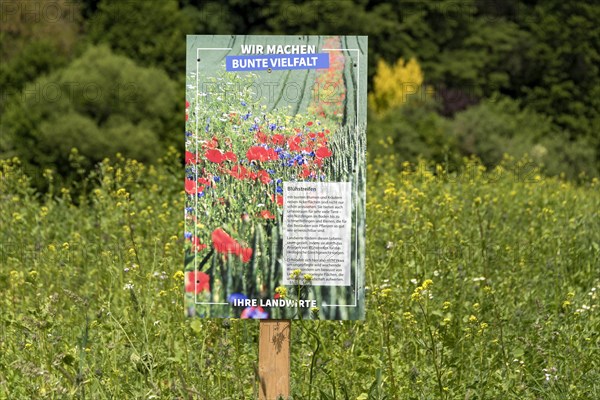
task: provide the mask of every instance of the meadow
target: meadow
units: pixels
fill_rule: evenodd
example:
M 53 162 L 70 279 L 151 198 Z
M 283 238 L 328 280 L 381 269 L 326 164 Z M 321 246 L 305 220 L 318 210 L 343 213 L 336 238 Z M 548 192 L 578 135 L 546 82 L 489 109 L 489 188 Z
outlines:
M 292 399 L 600 399 L 600 317 L 598 308 L 600 241 L 600 182 L 593 178 L 578 184 L 540 175 L 531 161 L 507 159 L 491 171 L 472 159 L 451 170 L 424 161 L 394 170 L 394 156 L 370 163 L 367 174 L 366 321 L 293 321 L 292 326 Z M 80 177 L 65 185 L 48 170 L 43 175 L 48 190 L 42 195 L 31 188 L 27 172 L 16 159 L 1 161 L 0 192 L 0 399 L 253 399 L 257 397 L 258 321 L 234 319 L 188 319 L 184 307 L 185 276 L 183 271 L 185 194 L 182 173 L 183 156 L 172 149 L 153 167 L 120 157 L 104 161 L 89 174 L 83 170 L 81 156 L 74 150 L 70 157 L 72 171 L 79 171 Z

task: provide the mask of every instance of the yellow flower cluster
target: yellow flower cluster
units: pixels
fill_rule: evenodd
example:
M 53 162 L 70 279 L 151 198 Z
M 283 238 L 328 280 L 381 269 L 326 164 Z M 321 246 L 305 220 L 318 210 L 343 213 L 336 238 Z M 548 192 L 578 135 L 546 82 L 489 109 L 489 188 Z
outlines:
M 422 89 L 422 85 L 424 78 L 421 68 L 416 59 L 412 58 L 406 63 L 404 59 L 400 58 L 391 66 L 383 60 L 379 60 L 376 74 L 373 79 L 374 90 L 368 97 L 370 107 L 376 112 L 380 114 L 384 113 L 392 108 L 400 106 L 406 103 L 409 97 L 418 94 Z
M 430 279 L 428 279 L 424 281 L 422 285 L 417 287 L 413 292 L 411 296 L 411 301 L 418 302 L 428 298 L 431 299 L 432 297 L 431 291 L 429 288 L 433 285 L 433 281 Z

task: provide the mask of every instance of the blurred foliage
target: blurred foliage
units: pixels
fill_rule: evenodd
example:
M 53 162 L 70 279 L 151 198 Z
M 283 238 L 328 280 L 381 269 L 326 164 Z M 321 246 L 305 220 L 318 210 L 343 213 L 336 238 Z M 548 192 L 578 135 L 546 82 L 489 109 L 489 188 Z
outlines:
M 78 4 L 74 2 L 65 0 L 42 0 L 34 2 L 26 0 L 1 1 L 2 12 L 0 28 L 0 101 L 0 112 L 9 97 L 18 95 L 26 83 L 57 68 L 65 66 L 70 58 L 76 51 L 81 26 L 83 22 Z
M 45 77 L 47 83 L 72 70 L 71 63 L 90 46 L 105 45 L 118 55 L 132 59 L 139 67 L 161 69 L 181 88 L 185 80 L 185 34 L 342 34 L 369 35 L 369 90 L 387 98 L 393 91 L 376 88 L 378 63 L 394 64 L 399 60 L 417 59 L 422 70 L 424 84 L 433 90 L 436 107 L 427 105 L 420 112 L 413 108 L 382 118 L 370 118 L 370 136 L 379 137 L 384 125 L 395 119 L 407 122 L 405 113 L 421 113 L 426 120 L 401 128 L 407 133 L 397 138 L 404 142 L 418 136 L 426 146 L 417 145 L 400 156 L 413 159 L 416 151 L 423 156 L 434 154 L 437 161 L 444 152 L 479 155 L 488 166 L 497 161 L 501 151 L 527 153 L 544 164 L 546 173 L 564 173 L 568 176 L 597 175 L 600 170 L 600 74 L 600 5 L 589 2 L 535 1 L 489 2 L 476 0 L 409 1 L 354 0 L 350 1 L 294 0 L 235 0 L 207 1 L 203 0 L 133 1 L 82 0 L 77 2 L 47 0 L 32 2 L 17 0 L 3 3 L 3 19 L 0 28 L 0 70 L 2 126 L 0 157 L 16 155 L 29 160 L 33 153 L 47 153 L 37 146 L 46 140 L 16 131 L 14 123 L 6 124 L 12 109 L 22 107 L 23 98 L 31 95 L 32 85 Z M 141 133 L 148 149 L 138 151 L 139 156 L 148 158 L 157 149 L 180 141 L 181 122 L 176 115 L 183 115 L 183 102 L 172 97 L 165 113 L 174 112 L 170 127 L 159 131 L 145 127 L 154 134 Z M 96 134 L 93 125 L 65 114 L 71 137 L 83 129 L 81 143 Z M 126 111 L 125 128 L 113 129 L 111 137 L 125 143 L 140 123 Z M 490 133 L 488 128 L 466 119 L 471 117 L 489 121 L 500 129 L 484 144 L 485 134 L 472 132 L 479 126 Z M 64 147 L 61 143 L 44 157 L 44 161 L 58 164 L 66 172 Z M 94 144 L 98 159 L 114 150 L 109 146 Z M 440 136 L 433 120 L 453 129 Z M 489 104 L 505 97 L 516 100 L 517 108 L 502 100 L 497 107 Z M 538 128 L 527 121 L 527 114 L 544 121 Z M 101 74 L 99 65 L 89 64 L 89 74 Z M 481 102 L 486 104 L 461 117 L 462 112 Z M 58 124 L 41 116 L 49 127 Z M 382 107 L 372 103 L 372 112 Z M 45 132 L 57 131 L 46 126 Z M 429 148 L 436 143 L 443 147 Z
M 594 164 L 594 153 L 592 147 L 584 145 L 583 140 L 572 142 L 560 132 L 549 117 L 526 108 L 521 109 L 519 102 L 503 96 L 495 101 L 488 100 L 457 114 L 451 124 L 450 130 L 457 140 L 458 147 L 462 154 L 479 156 L 486 166 L 490 167 L 498 164 L 506 153 L 519 158 L 527 155 L 546 172 L 552 175 L 563 173 L 571 179 L 586 171 L 586 166 Z M 593 170 L 587 172 L 596 175 Z
M 104 43 L 110 45 L 115 52 L 131 58 L 137 63 L 145 67 L 153 66 L 165 70 L 172 78 L 177 80 L 182 84 L 185 80 L 185 35 L 194 32 L 189 16 L 180 10 L 176 0 L 167 0 L 158 2 L 144 1 L 101 1 L 96 11 L 89 20 L 87 26 L 89 39 L 95 43 Z
M 406 103 L 391 109 L 386 113 L 380 116 L 370 114 L 368 136 L 368 150 L 371 161 L 386 155 L 398 155 L 390 165 L 399 169 L 403 161 L 417 161 L 420 157 L 440 163 L 451 163 L 455 166 L 460 158 L 458 153 L 455 149 L 454 137 L 449 133 L 450 122 L 436 113 L 436 103 L 431 99 L 419 97 L 418 94 L 409 95 Z
M 177 129 L 178 121 L 175 105 L 178 101 L 176 86 L 162 70 L 138 66 L 129 58 L 113 54 L 107 47 L 89 47 L 87 51 L 68 66 L 47 76 L 43 76 L 26 86 L 23 96 L 8 106 L 2 120 L 2 128 L 8 135 L 2 143 L 4 153 L 20 155 L 27 164 L 47 168 L 54 166 L 63 174 L 68 174 L 68 156 L 72 148 L 76 147 L 89 160 L 89 167 L 106 156 L 120 152 L 130 157 L 144 161 L 151 161 L 159 155 L 159 142 L 168 142 L 168 134 Z

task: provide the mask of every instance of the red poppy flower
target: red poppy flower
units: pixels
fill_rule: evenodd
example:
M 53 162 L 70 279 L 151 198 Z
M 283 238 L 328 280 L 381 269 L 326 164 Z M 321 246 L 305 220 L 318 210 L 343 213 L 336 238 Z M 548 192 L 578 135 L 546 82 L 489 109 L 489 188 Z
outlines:
M 264 218 L 265 219 L 275 219 L 275 216 L 268 210 L 262 210 L 260 213 L 260 217 Z
M 305 168 L 300 172 L 300 176 L 303 178 L 306 178 L 310 176 L 311 174 L 311 170 L 307 168 Z
M 186 151 L 185 154 L 185 164 L 193 164 L 197 163 L 197 161 L 196 154 Z
M 212 239 L 214 248 L 215 247 L 216 251 L 225 254 L 231 253 L 235 252 L 237 247 L 239 247 L 238 243 L 221 228 L 216 228 L 211 235 Z
M 206 151 L 205 156 L 211 162 L 220 164 L 221 163 L 225 160 L 225 158 L 223 154 L 220 150 L 216 149 L 210 149 Z
M 257 177 L 263 184 L 267 184 L 272 181 L 267 171 L 263 170 L 261 170 L 257 172 Z
M 218 228 L 213 231 L 212 236 L 213 245 L 217 252 L 224 254 L 234 254 L 241 258 L 243 262 L 247 262 L 251 259 L 252 253 L 252 248 L 244 248 L 234 239 L 230 236 L 221 228 Z
M 306 125 L 308 126 L 312 126 L 313 124 L 312 120 L 311 122 L 310 120 L 309 123 L 308 121 Z
M 276 151 L 272 148 L 271 148 L 267 150 L 267 154 L 268 160 L 272 160 L 274 161 L 278 160 L 278 155 Z
M 224 157 L 226 160 L 234 162 L 237 161 L 237 157 L 236 156 L 233 152 L 229 151 L 227 151 L 226 153 L 225 151 Z
M 198 182 L 205 185 L 209 185 L 210 184 L 210 180 L 206 178 L 200 177 L 199 179 L 198 177 Z
M 260 146 L 253 146 L 248 149 L 248 150 L 246 154 L 247 159 L 250 161 L 256 160 L 261 161 L 266 161 L 267 157 L 267 153 L 265 148 Z
M 300 151 L 301 149 L 299 145 L 301 142 L 301 137 L 297 136 L 294 137 L 289 139 L 288 140 L 288 146 L 291 152 L 292 151 Z
M 326 147 L 324 146 L 317 149 L 316 153 L 317 157 L 324 158 L 330 157 L 332 154 L 332 152 Z
M 209 140 L 202 144 L 202 148 L 207 149 L 216 149 L 218 146 L 218 141 L 215 136 L 210 140 Z
M 261 161 L 277 160 L 278 156 L 275 150 L 271 148 L 267 149 L 261 146 L 253 146 L 248 149 L 246 155 L 248 160 L 250 161 L 254 160 Z
M 256 138 L 258 142 L 263 143 L 263 144 L 267 142 L 267 135 L 261 131 L 258 131 L 256 135 Z
M 236 165 L 231 168 L 231 169 L 229 173 L 231 176 L 235 178 L 240 180 L 245 179 L 248 175 L 247 169 L 242 166 Z
M 189 101 L 186 100 L 185 107 L 186 109 L 189 108 L 190 105 Z
M 197 185 L 195 181 L 190 179 L 186 179 L 185 184 L 185 189 L 186 193 L 191 194 L 196 194 L 197 190 Z
M 281 195 L 271 195 L 271 200 L 277 203 L 278 206 L 283 206 L 283 196 Z
M 271 140 L 274 145 L 283 145 L 283 144 L 285 140 L 284 136 L 280 134 L 276 134 L 271 137 Z
M 185 288 L 186 292 L 191 293 L 200 293 L 205 291 L 210 292 L 210 277 L 206 273 L 199 271 L 187 271 L 185 279 Z
M 249 262 L 252 256 L 252 248 L 240 248 L 239 252 L 237 253 L 238 257 L 240 257 L 244 263 L 245 263 Z
M 191 241 L 193 248 L 194 249 L 198 252 L 199 252 L 207 248 L 207 245 L 201 243 L 199 238 L 195 236 L 193 236 L 191 240 Z

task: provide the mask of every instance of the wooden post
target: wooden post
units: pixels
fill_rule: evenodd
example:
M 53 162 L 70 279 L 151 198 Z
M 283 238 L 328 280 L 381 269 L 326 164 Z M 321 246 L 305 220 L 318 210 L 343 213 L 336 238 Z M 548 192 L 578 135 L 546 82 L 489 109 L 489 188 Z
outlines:
M 277 400 L 281 398 L 287 400 L 290 395 L 290 344 L 291 320 L 261 320 L 259 332 L 259 358 L 258 367 L 259 389 L 259 400 Z

